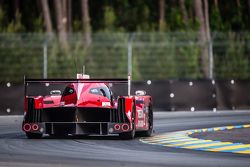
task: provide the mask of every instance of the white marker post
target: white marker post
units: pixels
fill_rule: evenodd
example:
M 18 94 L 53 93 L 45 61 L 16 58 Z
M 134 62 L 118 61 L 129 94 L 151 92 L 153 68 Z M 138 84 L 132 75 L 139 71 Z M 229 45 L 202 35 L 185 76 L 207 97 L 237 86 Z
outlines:
M 132 95 L 131 94 L 131 77 L 132 76 L 128 75 L 128 96 Z
M 48 64 L 48 59 L 47 61 L 48 57 L 47 53 L 48 55 L 47 46 L 47 42 L 45 42 L 43 46 L 43 78 L 46 79 L 48 75 L 47 69 L 48 67 L 47 68 Z
M 136 33 L 132 33 L 129 38 L 128 45 L 128 96 L 132 95 L 131 94 L 131 87 L 132 71 L 132 42 L 134 38 L 135 34 Z

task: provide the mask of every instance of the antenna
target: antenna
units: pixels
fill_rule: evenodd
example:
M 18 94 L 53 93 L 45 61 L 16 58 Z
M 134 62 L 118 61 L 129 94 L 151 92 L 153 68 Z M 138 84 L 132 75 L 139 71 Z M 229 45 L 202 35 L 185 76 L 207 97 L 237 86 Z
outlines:
M 90 76 L 85 73 L 86 72 L 85 67 L 85 65 L 83 65 L 82 68 L 82 73 L 77 73 L 77 79 L 90 79 Z
M 82 73 L 84 76 L 85 72 L 85 65 L 83 65 L 82 69 Z

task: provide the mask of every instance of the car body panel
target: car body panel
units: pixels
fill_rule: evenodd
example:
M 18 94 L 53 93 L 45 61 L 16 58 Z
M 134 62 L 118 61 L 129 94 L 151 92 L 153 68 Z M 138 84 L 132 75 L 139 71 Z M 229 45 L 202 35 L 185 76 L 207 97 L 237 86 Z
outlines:
M 88 81 L 75 83 L 73 79 L 64 89 L 62 95 L 54 95 L 54 94 L 42 96 L 29 96 L 25 94 L 24 107 L 24 119 L 22 127 L 23 131 L 27 133 L 36 133 L 53 135 L 54 134 L 89 135 L 103 135 L 118 134 L 132 131 L 134 126 L 136 131 L 147 131 L 149 128 L 149 106 L 152 105 L 152 98 L 149 96 L 119 96 L 114 99 L 110 88 L 106 82 L 100 82 L 102 81 L 88 83 Z M 27 85 L 30 81 L 25 81 L 25 90 Z M 53 82 L 53 80 L 41 80 L 48 82 Z M 41 82 L 39 79 L 37 82 Z

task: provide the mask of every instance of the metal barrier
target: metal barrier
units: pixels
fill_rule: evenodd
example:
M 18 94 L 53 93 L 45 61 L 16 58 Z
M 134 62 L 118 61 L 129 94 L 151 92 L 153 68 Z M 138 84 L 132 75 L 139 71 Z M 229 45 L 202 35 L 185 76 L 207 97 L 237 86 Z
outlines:
M 148 81 L 142 82 L 132 82 L 132 94 L 137 90 L 146 90 L 147 94 L 151 95 L 153 98 L 153 104 L 154 110 L 177 111 L 187 111 L 208 110 L 212 111 L 223 110 L 250 109 L 250 98 L 249 94 L 250 90 L 250 80 L 177 80 L 155 81 Z M 0 86 L 0 115 L 11 114 L 9 115 L 23 114 L 23 92 L 24 92 L 22 84 L 8 83 L 1 83 Z M 123 95 L 127 94 L 127 88 L 120 89 L 114 88 L 112 88 L 116 95 Z M 48 92 L 51 89 L 56 89 L 52 86 L 44 85 L 44 86 Z M 42 93 L 43 87 L 36 86 L 35 88 Z

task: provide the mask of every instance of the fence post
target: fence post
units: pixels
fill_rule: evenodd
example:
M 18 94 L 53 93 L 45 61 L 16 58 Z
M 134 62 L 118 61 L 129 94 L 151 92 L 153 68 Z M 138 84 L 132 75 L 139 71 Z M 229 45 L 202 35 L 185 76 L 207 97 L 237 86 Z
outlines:
M 214 72 L 213 74 L 214 65 L 213 50 L 213 44 L 211 39 L 210 39 L 208 44 L 209 46 L 208 45 L 209 49 L 209 78 L 212 79 L 214 78 Z
M 212 79 L 214 78 L 214 64 L 213 49 L 213 37 L 210 33 L 207 37 L 208 39 L 208 47 L 209 61 L 209 78 Z
M 47 58 L 48 60 L 47 53 L 47 41 L 46 41 L 43 46 L 43 78 L 46 79 L 47 77 L 47 67 L 48 62 Z
M 136 33 L 133 33 L 129 35 L 128 44 L 128 96 L 130 96 L 131 92 L 131 87 L 132 71 L 132 44 L 135 34 Z

